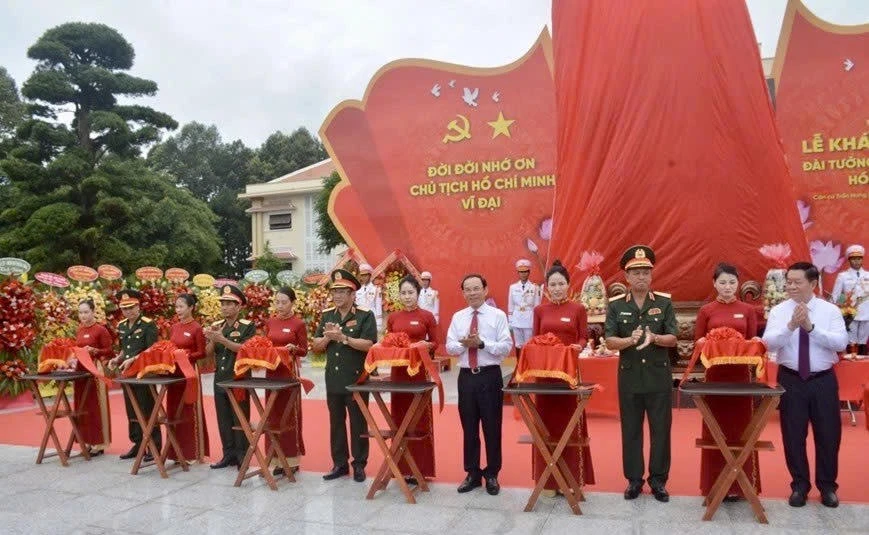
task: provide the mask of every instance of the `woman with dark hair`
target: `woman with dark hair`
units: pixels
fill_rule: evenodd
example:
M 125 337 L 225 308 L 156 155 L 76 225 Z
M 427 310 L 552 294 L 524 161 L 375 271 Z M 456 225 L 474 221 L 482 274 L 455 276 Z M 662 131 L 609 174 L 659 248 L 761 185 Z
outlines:
M 439 344 L 437 322 L 432 312 L 418 308 L 418 297 L 422 286 L 413 276 L 406 276 L 399 283 L 399 297 L 405 310 L 390 313 L 387 319 L 386 333 L 406 333 L 412 343 L 421 342 L 427 343 L 431 352 Z M 427 479 L 435 477 L 434 435 L 431 397 L 421 402 L 425 405 L 423 414 L 414 429 L 407 431 L 411 434 L 419 436 L 421 440 L 410 441 L 408 447 L 423 476 Z M 398 423 L 402 421 L 413 399 L 413 394 L 400 394 L 392 393 L 391 398 L 391 414 L 394 421 Z M 414 377 L 409 375 L 407 367 L 392 366 L 390 377 L 391 381 L 424 382 L 432 380 L 422 367 Z M 413 478 L 407 475 L 413 473 L 403 459 L 399 465 L 409 483 L 416 483 Z
M 716 300 L 701 307 L 696 320 L 694 337 L 697 344 L 704 344 L 707 333 L 714 328 L 729 327 L 739 332 L 748 340 L 757 336 L 757 318 L 753 307 L 737 299 L 738 283 L 738 270 L 730 264 L 720 263 L 713 272 L 713 285 L 717 293 Z M 753 410 L 752 399 L 747 397 L 708 397 L 707 401 L 728 440 L 738 441 L 751 418 Z M 743 364 L 724 364 L 707 368 L 704 379 L 708 382 L 752 382 L 753 367 Z M 710 449 L 703 449 L 701 453 L 700 487 L 703 496 L 707 496 L 712 486 L 726 463 L 721 453 Z M 756 489 L 760 492 L 760 483 L 757 451 L 746 462 L 745 470 Z M 729 491 L 726 500 L 733 501 L 743 497 L 743 491 L 735 481 Z M 711 441 L 712 437 L 705 423 L 701 434 L 704 440 Z
M 282 287 L 275 292 L 275 314 L 267 320 L 263 334 L 277 346 L 285 346 L 293 358 L 293 370 L 279 365 L 274 371 L 268 370 L 266 376 L 270 378 L 299 378 L 300 359 L 308 354 L 307 328 L 303 320 L 294 315 L 293 307 L 297 296 L 292 288 Z M 280 446 L 294 472 L 298 470 L 301 456 L 305 454 L 305 450 L 302 432 L 302 406 L 299 402 L 290 422 L 291 428 L 280 435 Z M 278 395 L 269 418 L 270 426 L 281 427 L 281 419 L 286 406 L 290 401 L 290 391 L 284 391 L 276 394 L 267 393 L 267 399 L 272 395 Z M 283 474 L 283 468 L 274 461 L 273 475 Z M 265 444 L 267 451 L 270 446 L 270 439 L 267 435 Z
M 203 329 L 193 316 L 197 299 L 193 294 L 179 294 L 175 302 L 175 309 L 178 320 L 171 325 L 169 339 L 176 347 L 187 351 L 190 362 L 196 366 L 199 383 L 195 404 L 185 404 L 184 397 L 186 382 L 170 386 L 167 393 L 167 415 L 173 420 L 179 405 L 183 404 L 179 423 L 173 428 L 185 459 L 189 462 L 197 461 L 203 464 L 210 451 L 207 428 L 203 409 L 201 385 L 202 381 L 196 361 L 205 357 L 205 338 Z M 168 458 L 177 461 L 174 448 L 170 448 Z M 181 376 L 180 369 L 175 374 Z
M 549 300 L 535 307 L 533 318 L 533 336 L 550 333 L 557 336 L 563 344 L 573 347 L 577 352 L 582 350 L 588 339 L 587 322 L 587 313 L 584 306 L 568 299 L 570 277 L 568 272 L 558 259 L 546 273 L 544 282 Z M 584 411 L 575 435 L 565 450 L 563 456 L 575 479 L 582 484 L 594 484 L 595 480 L 588 440 L 587 422 Z M 548 430 L 554 437 L 561 437 L 579 400 L 571 396 L 541 395 L 537 397 L 537 407 Z M 545 468 L 546 462 L 538 452 L 534 451 L 532 463 L 533 476 L 536 482 Z M 556 480 L 550 475 L 545 487 L 547 494 L 554 495 L 558 487 Z M 541 382 L 556 382 L 558 379 L 536 379 Z
M 90 456 L 100 455 L 109 447 L 111 440 L 111 433 L 109 401 L 105 383 L 94 378 L 89 378 L 74 382 L 74 404 L 77 410 L 81 410 L 82 395 L 88 383 L 90 383 L 90 390 L 83 408 L 85 415 L 80 421 L 79 428 L 83 439 L 90 449 Z M 79 326 L 76 333 L 76 345 L 88 351 L 99 370 L 104 370 L 105 362 L 113 357 L 112 338 L 107 328 L 95 321 L 95 304 L 90 298 L 79 302 L 78 310 Z M 77 369 L 83 369 L 79 363 Z

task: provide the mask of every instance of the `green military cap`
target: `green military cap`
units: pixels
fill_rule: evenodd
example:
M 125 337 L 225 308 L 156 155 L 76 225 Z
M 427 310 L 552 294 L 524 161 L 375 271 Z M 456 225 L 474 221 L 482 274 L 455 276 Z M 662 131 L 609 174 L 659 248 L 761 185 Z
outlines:
M 359 280 L 349 271 L 342 269 L 336 269 L 331 273 L 330 278 L 331 279 L 330 288 L 348 288 L 354 291 L 358 290 L 361 286 Z
M 124 289 L 117 293 L 118 304 L 120 308 L 129 308 L 139 304 L 141 299 L 141 295 L 139 291 L 131 289 Z
M 232 284 L 225 284 L 221 290 L 219 300 L 222 301 L 232 301 L 242 305 L 246 305 L 246 298 L 241 289 Z
M 626 250 L 623 254 L 620 261 L 620 265 L 623 270 L 627 270 L 637 268 L 653 268 L 655 261 L 655 253 L 651 248 L 645 245 L 634 245 Z

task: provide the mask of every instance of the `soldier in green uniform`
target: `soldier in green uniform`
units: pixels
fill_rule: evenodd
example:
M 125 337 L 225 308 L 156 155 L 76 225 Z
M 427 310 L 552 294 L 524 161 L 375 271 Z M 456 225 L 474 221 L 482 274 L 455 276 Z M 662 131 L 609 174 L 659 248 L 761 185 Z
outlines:
M 670 441 L 672 414 L 672 394 L 673 382 L 668 349 L 676 346 L 677 323 L 669 294 L 650 291 L 655 254 L 650 247 L 643 245 L 636 245 L 628 249 L 622 256 L 620 265 L 625 272 L 629 293 L 611 297 L 606 316 L 605 331 L 607 348 L 620 351 L 618 379 L 624 474 L 629 483 L 624 495 L 625 499 L 635 499 L 640 493 L 644 484 L 643 429 L 644 416 L 648 415 L 650 435 L 649 485 L 657 501 L 667 502 L 670 497 L 665 487 L 670 469 L 671 451 Z
M 353 458 L 354 480 L 361 483 L 366 479 L 365 471 L 369 450 L 369 439 L 361 437 L 366 431 L 366 424 L 361 411 L 346 387 L 356 382 L 363 370 L 364 360 L 368 350 L 377 341 L 377 325 L 374 313 L 355 305 L 355 293 L 360 287 L 360 283 L 350 272 L 339 269 L 332 272 L 330 290 L 335 307 L 324 310 L 313 341 L 314 352 L 326 354 L 325 380 L 327 392 L 327 405 L 330 417 L 330 441 L 333 469 L 322 477 L 327 481 L 349 474 L 346 420 L 349 413 L 351 435 L 350 440 Z
M 141 296 L 138 291 L 129 289 L 120 292 L 118 296 L 119 306 L 125 318 L 118 323 L 120 353 L 109 363 L 111 367 L 126 370 L 140 353 L 148 348 L 158 340 L 158 332 L 156 324 L 149 318 L 142 316 L 139 304 Z M 128 436 L 133 445 L 129 451 L 121 455 L 120 459 L 130 459 L 136 456 L 142 441 L 143 430 L 137 419 L 126 389 L 124 389 L 125 408 L 128 420 Z M 147 386 L 133 386 L 131 389 L 141 409 L 146 417 L 150 415 L 154 407 L 154 400 Z M 155 426 L 152 432 L 152 438 L 157 449 L 161 449 L 161 432 L 159 426 Z M 142 460 L 149 462 L 153 460 L 151 453 L 147 451 Z
M 244 342 L 256 334 L 255 324 L 247 319 L 238 318 L 242 308 L 247 303 L 244 294 L 237 286 L 228 284 L 222 287 L 220 296 L 221 312 L 224 319 L 214 323 L 205 330 L 206 341 L 206 355 L 215 357 L 214 396 L 219 432 L 223 449 L 223 456 L 221 460 L 211 465 L 211 469 L 220 469 L 230 466 L 239 466 L 249 446 L 247 438 L 240 429 L 232 430 L 240 425 L 228 398 L 233 392 L 218 387 L 217 383 L 234 380 L 235 376 L 234 368 L 236 359 L 236 353 Z M 239 401 L 245 416 L 249 415 L 250 406 L 249 398 Z

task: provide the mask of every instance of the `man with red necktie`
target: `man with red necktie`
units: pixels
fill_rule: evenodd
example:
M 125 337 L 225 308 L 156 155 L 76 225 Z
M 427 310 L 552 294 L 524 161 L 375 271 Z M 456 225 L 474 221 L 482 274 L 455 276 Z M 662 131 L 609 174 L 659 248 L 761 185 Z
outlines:
M 500 364 L 513 347 L 507 316 L 502 311 L 485 303 L 488 291 L 486 279 L 480 274 L 468 274 L 462 281 L 461 288 L 468 306 L 454 314 L 447 334 L 446 349 L 449 354 L 458 357 L 459 374 L 458 381 L 458 406 L 463 432 L 463 452 L 464 466 L 467 476 L 457 490 L 460 494 L 482 486 L 482 478 L 486 479 L 486 490 L 491 495 L 497 495 L 500 489 L 497 477 L 501 467 L 501 437 L 503 414 L 503 380 Z M 485 441 L 487 464 L 485 469 L 480 469 L 480 430 L 481 426 Z
M 838 458 L 842 432 L 837 381 L 832 368 L 839 360 L 837 352 L 845 349 L 848 339 L 843 318 L 838 307 L 814 296 L 820 275 L 817 267 L 807 262 L 798 262 L 788 267 L 786 288 L 790 298 L 771 309 L 763 339 L 771 352 L 776 352 L 779 366 L 777 381 L 786 391 L 780 403 L 781 425 L 786 463 L 792 478 L 789 504 L 793 507 L 804 507 L 810 487 L 806 441 L 809 421 L 812 425 L 816 454 L 816 467 L 815 484 L 820 492 L 823 506 L 838 507 L 837 488 Z

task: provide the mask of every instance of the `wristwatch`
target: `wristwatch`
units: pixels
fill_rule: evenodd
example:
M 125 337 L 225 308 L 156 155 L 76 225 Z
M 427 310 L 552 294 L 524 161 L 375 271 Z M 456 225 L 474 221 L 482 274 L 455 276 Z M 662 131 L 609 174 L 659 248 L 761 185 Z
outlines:
M 481 339 L 478 345 L 478 349 L 484 349 L 485 345 L 483 341 Z

